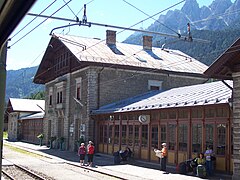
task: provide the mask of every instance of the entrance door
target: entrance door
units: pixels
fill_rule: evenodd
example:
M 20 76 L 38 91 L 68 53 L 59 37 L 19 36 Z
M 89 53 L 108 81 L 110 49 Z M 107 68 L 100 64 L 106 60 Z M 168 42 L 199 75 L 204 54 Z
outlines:
M 188 159 L 188 141 L 189 143 L 188 138 L 188 127 L 187 123 L 183 123 L 185 124 L 179 124 L 178 135 L 178 163 L 185 161 Z

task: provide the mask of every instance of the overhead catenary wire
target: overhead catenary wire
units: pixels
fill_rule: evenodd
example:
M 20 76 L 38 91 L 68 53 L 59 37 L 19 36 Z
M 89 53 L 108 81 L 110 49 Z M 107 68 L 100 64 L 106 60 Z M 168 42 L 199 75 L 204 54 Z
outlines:
M 144 14 L 157 22 L 166 28 L 173 32 L 177 34 L 180 39 L 181 35 L 182 34 L 180 34 L 171 28 L 166 25 L 162 23 L 158 20 L 152 17 L 148 14 L 143 11 L 130 3 L 125 0 L 123 0 L 124 2 L 136 9 Z
M 10 46 L 9 47 L 9 48 L 13 46 L 23 39 L 24 38 L 38 27 L 42 24 L 48 19 L 49 19 L 49 17 L 53 16 L 55 14 L 68 4 L 68 3 L 72 1 L 73 0 L 69 0 L 69 1 L 58 9 L 47 18 L 36 26 L 31 30 L 24 35 L 16 41 Z M 37 15 L 39 17 L 42 15 Z
M 15 37 L 17 35 L 23 30 L 37 18 L 39 16 L 34 17 L 29 23 L 28 23 L 16 33 L 9 39 L 11 39 Z M 40 15 L 44 12 L 56 2 L 56 0 L 55 0 L 50 4 L 43 10 L 38 14 Z
M 141 22 L 142 22 L 142 21 L 141 20 Z
M 68 10 L 69 9 L 72 13 L 77 19 L 77 16 L 74 12 L 67 3 Z M 66 1 L 64 0 L 63 1 L 66 5 Z

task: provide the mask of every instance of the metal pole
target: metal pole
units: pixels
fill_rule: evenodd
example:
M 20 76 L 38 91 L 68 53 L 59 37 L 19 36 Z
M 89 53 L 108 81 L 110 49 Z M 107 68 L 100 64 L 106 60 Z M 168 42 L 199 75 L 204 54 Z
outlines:
M 5 100 L 6 82 L 6 65 L 7 47 L 7 42 L 1 46 L 0 53 L 0 146 L 1 150 L 0 155 L 0 172 L 2 172 L 2 158 L 3 140 L 3 135 L 4 117 L 4 110 Z M 1 180 L 1 174 L 0 176 L 0 180 Z

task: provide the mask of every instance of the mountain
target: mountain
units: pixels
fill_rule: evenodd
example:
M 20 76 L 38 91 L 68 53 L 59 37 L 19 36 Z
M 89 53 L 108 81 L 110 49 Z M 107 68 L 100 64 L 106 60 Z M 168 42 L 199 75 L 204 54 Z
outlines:
M 38 92 L 44 90 L 44 86 L 43 85 L 35 84 L 32 81 L 34 76 L 35 76 L 38 66 L 34 66 L 36 67 L 25 68 L 17 70 L 11 70 L 7 71 L 6 86 L 6 95 L 5 99 L 6 101 L 10 98 L 24 98 L 29 97 Z
M 206 6 L 199 7 L 197 0 L 186 0 L 184 6 L 179 10 L 170 10 L 164 15 L 160 15 L 158 19 L 145 30 L 160 32 L 170 34 L 175 34 L 177 38 L 179 32 L 182 35 L 187 35 L 187 23 L 191 23 L 191 33 L 194 38 L 198 38 L 208 40 L 211 42 L 205 44 L 196 42 L 188 43 L 181 42 L 177 39 L 169 38 L 161 36 L 153 35 L 153 45 L 160 47 L 164 44 L 167 45 L 166 47 L 174 49 L 178 49 L 188 54 L 206 64 L 209 65 L 229 46 L 240 36 L 239 30 L 240 28 L 240 0 L 236 0 L 233 4 L 231 0 L 214 0 L 208 7 Z M 138 32 L 131 35 L 125 40 L 122 42 L 133 44 L 142 44 L 142 36 L 150 34 L 143 34 Z

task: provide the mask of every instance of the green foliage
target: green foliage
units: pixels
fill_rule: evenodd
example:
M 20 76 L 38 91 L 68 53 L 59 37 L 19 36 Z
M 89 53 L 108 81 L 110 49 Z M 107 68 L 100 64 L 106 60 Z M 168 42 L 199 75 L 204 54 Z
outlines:
M 31 99 L 40 100 L 44 100 L 45 98 L 45 92 L 43 91 L 39 91 L 41 92 L 37 92 L 36 94 L 31 93 L 30 97 L 27 98 Z
M 44 87 L 43 85 L 35 84 L 33 82 L 33 78 L 35 75 L 38 68 L 38 66 L 34 66 L 36 67 L 25 68 L 17 70 L 9 70 L 7 71 L 6 88 L 6 94 L 5 99 L 7 102 L 9 98 L 24 98 L 29 97 L 33 94 L 44 91 Z M 37 96 L 36 98 L 44 97 L 41 95 L 36 95 Z
M 8 139 L 8 133 L 9 132 L 5 131 L 3 133 L 3 139 Z

